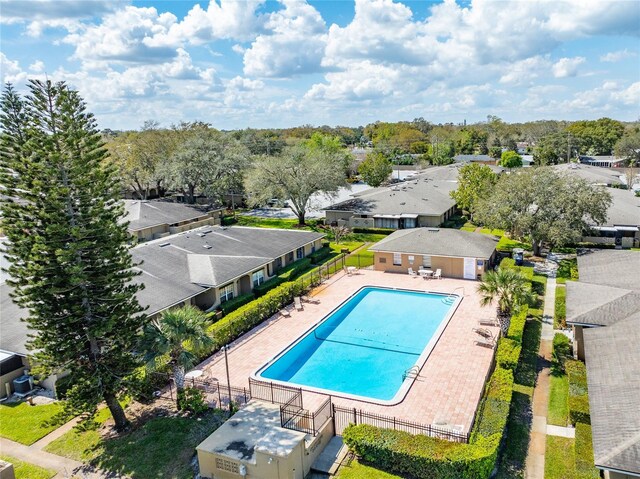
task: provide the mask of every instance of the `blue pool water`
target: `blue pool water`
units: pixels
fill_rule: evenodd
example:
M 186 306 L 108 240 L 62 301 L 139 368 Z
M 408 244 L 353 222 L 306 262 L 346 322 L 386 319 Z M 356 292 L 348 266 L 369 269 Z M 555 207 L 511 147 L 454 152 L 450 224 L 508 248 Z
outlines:
M 452 302 L 443 301 L 443 295 L 418 292 L 365 287 L 318 324 L 296 343 L 257 375 L 261 378 L 280 381 L 384 401 L 393 399 L 403 382 L 403 373 L 416 363 L 452 307 Z

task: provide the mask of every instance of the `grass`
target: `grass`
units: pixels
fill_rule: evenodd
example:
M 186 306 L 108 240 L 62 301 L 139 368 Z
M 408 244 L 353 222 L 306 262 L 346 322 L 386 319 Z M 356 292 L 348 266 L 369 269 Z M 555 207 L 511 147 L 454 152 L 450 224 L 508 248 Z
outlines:
M 60 401 L 51 404 L 31 406 L 25 402 L 18 403 L 0 405 L 0 436 L 20 443 L 26 445 L 32 444 L 60 426 L 60 423 L 53 423 L 54 417 L 63 410 L 63 405 Z
M 569 418 L 568 396 L 569 390 L 569 382 L 567 376 L 562 372 L 553 373 L 550 378 L 550 394 L 549 399 L 547 421 L 549 424 L 561 426 L 567 426 Z
M 521 248 L 527 251 L 531 250 L 531 244 L 522 242 L 511 238 L 504 234 L 500 239 L 496 247 L 500 251 L 511 251 L 515 248 Z
M 140 427 L 125 435 L 109 439 L 102 438 L 97 428 L 86 430 L 72 430 L 48 445 L 46 451 L 85 462 L 90 462 L 105 471 L 117 475 L 127 475 L 134 479 L 155 477 L 185 479 L 193 477 L 193 471 L 190 465 L 190 461 L 194 454 L 194 447 L 214 431 L 223 421 L 223 413 L 211 410 L 201 418 L 171 417 L 157 417 L 149 420 Z M 97 423 L 104 423 L 109 417 L 109 410 L 101 410 Z
M 235 215 L 235 221 L 231 218 L 225 218 L 224 224 L 233 224 L 239 226 L 245 226 L 269 228 L 292 229 L 297 229 L 316 230 L 317 220 L 308 220 L 306 226 L 299 227 L 297 219 L 275 218 L 266 218 L 253 216 L 239 215 Z
M 575 456 L 574 439 L 552 436 L 548 435 L 546 439 L 545 466 L 545 479 L 576 479 L 575 468 Z
M 354 459 L 340 468 L 336 477 L 338 479 L 401 479 L 401 477 L 372 467 L 362 463 L 354 458 Z
M 558 285 L 556 287 L 555 298 L 554 321 L 554 328 L 557 329 L 566 328 L 566 287 Z
M 30 463 L 22 461 L 16 458 L 2 454 L 0 458 L 4 461 L 12 463 L 14 467 L 14 471 L 16 479 L 49 479 L 55 476 L 57 472 L 54 470 L 46 469 Z

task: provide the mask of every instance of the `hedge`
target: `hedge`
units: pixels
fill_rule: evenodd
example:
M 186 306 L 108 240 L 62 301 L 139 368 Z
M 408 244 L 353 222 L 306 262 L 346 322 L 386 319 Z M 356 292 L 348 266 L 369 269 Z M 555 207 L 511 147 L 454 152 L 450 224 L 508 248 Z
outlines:
M 380 466 L 389 471 L 421 479 L 469 479 L 488 478 L 495 464 L 498 438 L 489 440 L 483 439 L 477 444 L 462 444 L 422 435 L 415 436 L 405 432 L 379 428 L 365 424 L 348 426 L 343 433 L 343 442 L 356 454 L 372 465 Z
M 295 262 L 282 269 L 277 275 L 254 288 L 254 292 L 256 297 L 262 296 L 272 289 L 288 281 L 292 281 L 310 269 L 312 264 L 312 260 L 310 257 L 306 257 Z
M 565 335 L 561 333 L 555 333 L 553 340 L 553 361 L 558 364 L 560 368 L 564 369 L 564 365 L 567 358 L 570 357 L 571 349 L 569 338 Z
M 586 368 L 583 362 L 573 360 L 568 360 L 565 364 L 565 368 L 569 381 L 569 400 L 568 398 L 570 420 L 574 425 L 578 423 L 590 424 L 590 418 L 587 385 Z
M 283 284 L 272 289 L 262 296 L 251 302 L 242 306 L 209 327 L 208 332 L 214 339 L 216 349 L 236 339 L 279 311 L 284 306 L 292 302 L 293 298 L 302 294 L 306 291 L 301 281 L 291 281 Z
M 590 425 L 578 422 L 575 426 L 575 451 L 576 473 L 576 479 L 599 479 L 600 475 L 598 470 L 594 465 L 594 461 L 592 441 L 592 433 Z
M 566 287 L 558 286 L 556 287 L 555 304 L 555 325 L 559 327 L 566 327 Z
M 390 235 L 392 233 L 396 231 L 395 229 L 385 228 L 353 228 L 352 231 L 353 233 L 374 234 Z
M 254 300 L 256 296 L 252 293 L 247 293 L 239 296 L 220 304 L 220 308 L 222 312 L 226 315 L 237 309 L 242 306 Z
M 498 343 L 496 355 L 496 362 L 499 367 L 514 372 L 516 371 L 521 350 L 521 344 L 512 339 L 506 338 L 501 338 Z
M 317 264 L 328 258 L 334 252 L 328 247 L 324 247 L 310 254 L 308 257 L 313 265 Z
M 511 317 L 509 328 L 506 337 L 521 344 L 528 313 L 529 308 L 526 305 L 521 307 L 519 311 Z
M 495 465 L 498 448 L 508 417 L 513 387 L 513 371 L 497 368 L 485 388 L 485 395 L 480 405 L 469 444 L 457 443 L 422 435 L 415 436 L 405 432 L 378 428 L 367 425 L 349 425 L 343 433 L 343 440 L 353 452 L 379 468 L 421 479 L 441 478 L 446 479 L 480 479 L 489 477 Z

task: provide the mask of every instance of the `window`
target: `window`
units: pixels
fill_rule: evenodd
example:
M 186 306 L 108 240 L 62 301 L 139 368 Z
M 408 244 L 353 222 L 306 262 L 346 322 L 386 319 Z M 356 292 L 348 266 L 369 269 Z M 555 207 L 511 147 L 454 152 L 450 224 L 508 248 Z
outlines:
M 294 258 L 294 254 L 293 251 L 287 254 L 287 263 L 288 263 L 292 262 Z
M 415 260 L 414 256 L 410 255 L 409 257 L 408 255 L 408 260 L 410 265 L 413 265 L 414 263 L 414 258 Z
M 222 303 L 227 301 L 233 299 L 234 295 L 234 286 L 233 284 L 229 284 L 220 288 L 220 302 Z
M 431 268 L 431 256 L 423 256 L 423 267 L 427 268 Z
M 264 270 L 260 270 L 255 272 L 252 275 L 252 280 L 253 286 L 254 288 L 260 285 L 260 284 L 264 283 Z
M 302 259 L 304 256 L 304 247 L 301 247 L 296 250 L 296 258 L 298 259 Z
M 281 257 L 277 257 L 275 261 L 274 272 L 282 268 L 282 259 Z
M 393 265 L 402 265 L 402 255 L 399 253 L 394 253 L 393 256 Z
M 386 258 L 382 257 L 379 258 L 379 263 L 384 264 L 386 263 Z

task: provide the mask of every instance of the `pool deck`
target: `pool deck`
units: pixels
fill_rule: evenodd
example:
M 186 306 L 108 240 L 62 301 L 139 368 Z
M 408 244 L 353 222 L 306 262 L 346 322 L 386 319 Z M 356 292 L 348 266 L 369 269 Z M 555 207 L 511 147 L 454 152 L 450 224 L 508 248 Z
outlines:
M 318 304 L 304 303 L 304 311 L 296 311 L 291 307 L 291 317 L 274 316 L 257 328 L 235 341 L 229 349 L 230 382 L 233 387 L 248 387 L 248 378 L 268 361 L 279 353 L 348 297 L 364 286 L 377 286 L 446 293 L 452 293 L 457 288 L 464 287 L 464 297 L 404 399 L 397 405 L 387 406 L 333 396 L 331 401 L 338 406 L 361 409 L 370 412 L 426 424 L 437 422 L 463 426 L 465 433 L 470 430 L 492 359 L 493 350 L 474 343 L 479 336 L 471 330 L 478 327 L 478 319 L 495 318 L 495 307 L 480 307 L 480 297 L 476 290 L 478 282 L 458 279 L 426 280 L 408 275 L 366 270 L 361 270 L 356 274 L 349 276 L 342 272 L 335 275 L 312 293 L 313 298 L 319 300 Z M 223 354 L 218 353 L 197 367 L 204 370 L 209 378 L 215 378 L 226 384 L 226 374 Z M 305 409 L 314 410 L 327 396 L 307 391 L 303 389 L 303 400 Z M 489 327 L 496 335 L 499 328 Z

